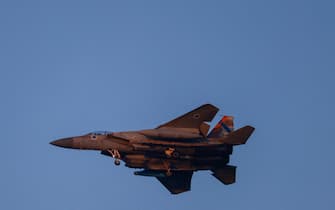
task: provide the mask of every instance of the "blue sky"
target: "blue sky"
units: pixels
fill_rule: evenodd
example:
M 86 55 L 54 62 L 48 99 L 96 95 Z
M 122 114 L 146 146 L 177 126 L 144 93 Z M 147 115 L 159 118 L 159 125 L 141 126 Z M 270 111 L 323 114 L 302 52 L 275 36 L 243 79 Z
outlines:
M 335 52 L 334 5 L 333 1 L 101 1 L 0 1 L 0 92 L 1 96 L 0 123 L 2 134 L 0 160 L 0 209 L 81 209 L 134 209 L 143 210 L 170 209 L 275 209 L 334 209 L 334 134 L 334 60 Z M 173 197 L 155 179 L 133 176 L 133 170 L 123 166 L 115 167 L 111 159 L 93 151 L 73 151 L 53 147 L 48 143 L 54 139 L 87 133 L 93 130 L 119 131 L 153 128 L 204 103 L 212 103 L 220 108 L 219 115 L 214 119 L 213 124 L 224 114 L 235 116 L 235 126 L 240 127 L 249 124 L 257 128 L 247 144 L 236 148 L 230 162 L 237 167 L 237 184 L 224 186 L 206 172 L 198 172 L 193 176 L 192 191 Z

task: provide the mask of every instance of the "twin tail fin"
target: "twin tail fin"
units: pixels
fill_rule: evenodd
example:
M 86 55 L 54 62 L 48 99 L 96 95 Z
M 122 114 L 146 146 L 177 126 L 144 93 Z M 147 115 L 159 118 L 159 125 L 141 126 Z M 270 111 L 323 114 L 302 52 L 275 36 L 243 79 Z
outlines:
M 210 138 L 218 138 L 226 136 L 233 131 L 234 131 L 234 121 L 233 123 L 234 117 L 230 116 L 224 116 L 216 125 L 213 129 L 209 134 L 207 137 Z

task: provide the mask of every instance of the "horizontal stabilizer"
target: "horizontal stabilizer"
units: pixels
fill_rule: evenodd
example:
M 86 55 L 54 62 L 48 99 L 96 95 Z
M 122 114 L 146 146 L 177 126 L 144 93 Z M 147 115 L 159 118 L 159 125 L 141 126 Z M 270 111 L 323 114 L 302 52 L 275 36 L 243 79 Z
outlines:
M 250 137 L 254 130 L 254 128 L 250 126 L 245 126 L 231 133 L 227 136 L 222 138 L 219 138 L 219 142 L 220 141 L 227 144 L 234 145 L 238 145 L 245 144 L 249 137 Z
M 171 176 L 161 177 L 155 177 L 173 194 L 177 194 L 188 191 L 191 189 L 191 181 L 193 173 L 192 171 L 188 172 L 189 171 L 186 171 L 182 172 L 174 172 Z
M 221 168 L 213 170 L 213 174 L 211 174 L 224 184 L 226 185 L 233 184 L 235 182 L 236 172 L 236 166 L 230 166 L 228 165 L 223 168 Z

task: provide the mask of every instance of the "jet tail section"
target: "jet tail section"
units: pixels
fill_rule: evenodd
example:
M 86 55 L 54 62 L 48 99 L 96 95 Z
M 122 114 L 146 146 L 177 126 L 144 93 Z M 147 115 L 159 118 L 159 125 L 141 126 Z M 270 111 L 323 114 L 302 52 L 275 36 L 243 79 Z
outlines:
M 208 138 L 217 138 L 221 137 L 226 136 L 234 130 L 233 116 L 224 116 L 216 125 L 213 129 L 208 136 Z
M 245 126 L 229 134 L 229 135 L 218 139 L 220 142 L 232 145 L 238 145 L 245 144 L 248 139 L 251 135 L 253 133 L 254 129 L 252 126 Z

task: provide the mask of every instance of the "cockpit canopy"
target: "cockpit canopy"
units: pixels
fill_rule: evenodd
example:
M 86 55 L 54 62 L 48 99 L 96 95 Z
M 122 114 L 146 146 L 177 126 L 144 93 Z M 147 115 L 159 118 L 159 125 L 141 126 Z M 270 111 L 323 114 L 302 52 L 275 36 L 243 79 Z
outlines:
M 107 135 L 112 133 L 113 132 L 105 131 L 93 131 L 95 132 L 91 132 L 90 135 L 100 136 L 101 135 Z

